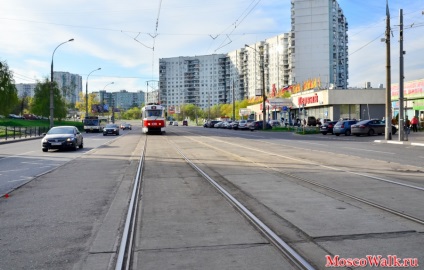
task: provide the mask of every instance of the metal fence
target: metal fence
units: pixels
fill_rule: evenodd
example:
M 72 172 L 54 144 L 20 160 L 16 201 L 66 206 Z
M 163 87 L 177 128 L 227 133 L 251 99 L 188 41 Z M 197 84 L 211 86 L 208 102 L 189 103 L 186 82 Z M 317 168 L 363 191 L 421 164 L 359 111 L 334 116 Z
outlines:
M 42 134 L 47 132 L 49 129 L 49 127 L 20 127 L 4 126 L 0 126 L 0 141 L 4 141 L 11 140 L 26 138 L 34 137 L 38 137 L 42 136 Z

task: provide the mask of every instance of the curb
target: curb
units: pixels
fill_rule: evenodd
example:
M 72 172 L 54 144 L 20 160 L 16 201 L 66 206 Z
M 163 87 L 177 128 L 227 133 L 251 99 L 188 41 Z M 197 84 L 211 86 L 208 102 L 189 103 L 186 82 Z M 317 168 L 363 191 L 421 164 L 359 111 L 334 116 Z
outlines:
M 422 146 L 424 146 L 424 143 L 417 143 L 406 141 L 397 141 L 381 140 L 374 140 L 374 142 L 379 143 L 385 143 L 392 144 L 405 145 Z

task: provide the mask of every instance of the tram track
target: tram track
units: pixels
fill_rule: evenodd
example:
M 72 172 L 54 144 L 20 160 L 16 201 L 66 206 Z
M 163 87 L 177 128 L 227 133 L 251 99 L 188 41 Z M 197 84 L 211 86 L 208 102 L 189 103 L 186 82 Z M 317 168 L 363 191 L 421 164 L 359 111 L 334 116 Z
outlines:
M 169 136 L 162 136 L 168 143 L 181 157 L 189 165 L 223 196 L 271 243 L 298 269 L 314 269 L 313 266 L 280 237 L 281 231 L 277 233 L 272 230 L 273 226 L 269 226 L 268 221 L 263 221 L 243 204 L 243 200 L 241 201 L 234 196 L 230 194 L 220 181 L 216 181 L 203 169 L 204 163 L 193 160 L 184 152 L 175 139 L 179 137 L 183 137 L 189 140 L 221 152 L 238 160 L 250 163 L 263 168 L 265 170 L 271 170 L 276 174 L 297 183 L 302 182 L 306 186 L 315 187 L 311 190 L 319 189 L 361 203 L 420 225 L 424 225 L 424 220 L 414 216 L 358 196 L 306 178 L 295 175 L 274 166 L 265 164 L 251 159 L 249 157 L 238 155 L 234 152 L 220 148 L 197 139 L 174 132 L 168 132 L 178 137 L 169 138 Z M 146 135 L 145 144 L 141 156 L 133 191 L 122 238 L 116 266 L 116 269 L 131 269 L 132 261 L 132 247 L 134 243 L 134 236 L 137 229 L 136 218 L 137 208 L 141 202 L 142 191 L 141 184 L 142 174 L 144 166 L 144 156 L 147 148 L 148 140 Z M 377 175 L 370 175 L 352 172 L 352 175 L 369 179 L 378 180 L 390 184 L 420 191 L 424 191 L 421 187 L 400 183 L 380 177 Z M 212 138 L 212 140 L 221 143 L 227 143 L 237 147 L 242 147 L 248 150 L 265 153 L 265 151 L 249 146 L 247 147 L 243 145 Z M 292 158 L 291 159 L 310 165 L 332 168 L 331 166 L 319 164 L 309 160 L 304 160 Z M 267 151 L 266 154 L 281 157 L 288 157 Z M 315 241 L 313 236 L 309 237 L 305 234 L 310 241 Z M 341 171 L 340 167 L 334 170 Z M 278 216 L 282 219 L 285 217 Z M 196 135 L 202 138 L 203 136 Z
M 304 270 L 314 270 L 315 268 L 292 248 L 261 220 L 256 216 L 245 206 L 234 197 L 222 186 L 209 175 L 201 169 L 183 153 L 181 149 L 174 145 L 168 139 L 168 143 L 172 145 L 181 158 L 188 164 L 211 185 L 236 209 L 272 244 L 276 247 L 279 252 L 297 269 Z M 141 204 L 143 171 L 145 159 L 145 154 L 147 147 L 148 136 L 146 136 L 144 147 L 141 154 L 136 176 L 134 180 L 134 184 L 121 240 L 120 248 L 118 253 L 115 268 L 117 270 L 127 270 L 132 269 L 133 249 L 137 227 L 137 216 L 138 208 Z
M 293 181 L 302 181 L 302 182 L 332 193 L 340 195 L 386 212 L 413 222 L 420 225 L 424 225 L 424 219 L 407 214 L 402 211 L 397 210 L 355 195 L 320 183 L 291 173 L 262 163 L 236 154 L 236 153 L 221 149 L 188 136 L 183 136 L 186 138 L 216 150 L 246 161 L 256 165 L 293 179 Z M 387 179 L 374 175 L 354 172 L 317 163 L 309 160 L 305 160 L 275 153 L 271 151 L 266 151 L 252 147 L 248 147 L 244 145 L 208 137 L 207 139 L 249 150 L 278 157 L 282 159 L 287 159 L 302 163 L 306 165 L 313 165 L 332 170 L 351 174 L 356 176 L 379 181 L 419 191 L 424 191 L 423 187 L 403 183 Z M 196 134 L 199 138 L 204 136 Z

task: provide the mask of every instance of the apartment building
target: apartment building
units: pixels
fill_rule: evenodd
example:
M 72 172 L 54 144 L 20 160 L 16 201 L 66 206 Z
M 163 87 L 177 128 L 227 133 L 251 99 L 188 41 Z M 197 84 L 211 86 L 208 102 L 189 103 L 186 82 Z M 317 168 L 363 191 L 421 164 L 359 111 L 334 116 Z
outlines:
M 203 108 L 218 104 L 230 103 L 235 100 L 260 96 L 264 85 L 265 96 L 272 96 L 274 92 L 288 86 L 299 85 L 298 89 L 302 91 L 314 88 L 347 89 L 348 69 L 348 55 L 347 36 L 348 24 L 336 0 L 291 0 L 291 32 L 277 35 L 225 54 L 218 54 L 189 57 L 183 57 L 163 58 L 159 60 L 159 94 L 161 102 L 169 106 L 177 106 L 183 104 L 195 104 Z M 312 88 L 307 88 L 308 82 L 312 80 L 315 82 Z
M 79 94 L 82 93 L 82 78 L 81 76 L 76 74 L 72 74 L 68 72 L 62 72 L 56 71 L 54 72 L 53 73 L 53 80 L 57 83 L 60 90 L 67 103 L 71 103 L 75 104 L 76 102 L 80 100 L 80 98 Z
M 227 56 L 224 54 L 214 54 L 201 56 L 187 57 L 161 58 L 159 61 L 159 98 L 161 103 L 170 106 L 179 106 L 183 104 L 195 104 L 203 108 L 207 108 L 211 104 L 220 104 L 229 102 L 231 99 L 227 85 Z
M 118 92 L 108 92 L 104 90 L 92 92 L 96 95 L 96 101 L 100 104 L 107 104 L 110 109 L 112 107 L 127 110 L 135 106 L 139 107 L 145 103 L 146 98 L 146 94 L 144 91 L 130 92 L 126 90 L 121 90 Z
M 34 91 L 37 85 L 36 83 L 18 83 L 20 84 L 15 84 L 15 86 L 17 90 L 17 94 L 19 98 L 26 97 L 33 97 L 34 95 Z
M 325 88 L 330 88 L 347 89 L 348 85 L 348 37 L 347 33 L 348 27 L 347 19 L 343 14 L 343 12 L 336 0 L 291 0 L 291 28 L 289 50 L 290 78 L 289 85 L 301 84 L 306 81 L 313 78 L 319 78 L 321 85 Z

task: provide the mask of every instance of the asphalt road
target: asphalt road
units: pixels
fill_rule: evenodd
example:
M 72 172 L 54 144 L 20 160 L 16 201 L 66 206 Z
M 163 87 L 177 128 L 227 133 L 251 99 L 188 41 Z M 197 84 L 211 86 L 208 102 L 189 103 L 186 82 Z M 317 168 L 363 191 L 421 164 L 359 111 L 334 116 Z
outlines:
M 41 139 L 27 140 L 19 142 L 13 142 L 0 145 L 0 197 L 5 194 L 10 192 L 26 183 L 35 177 L 51 171 L 64 164 L 83 155 L 88 152 L 117 138 L 117 136 L 103 136 L 102 133 L 83 133 L 84 139 L 84 148 L 76 151 L 68 150 L 50 150 L 46 153 L 41 152 Z M 119 132 L 122 135 L 128 133 L 128 130 Z

